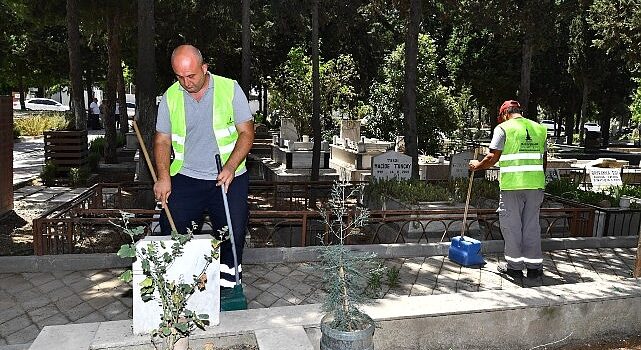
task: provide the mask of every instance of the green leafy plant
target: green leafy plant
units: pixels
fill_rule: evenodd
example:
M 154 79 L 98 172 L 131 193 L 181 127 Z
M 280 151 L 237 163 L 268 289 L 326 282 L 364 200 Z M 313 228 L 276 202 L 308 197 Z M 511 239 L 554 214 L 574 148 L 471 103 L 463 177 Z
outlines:
M 20 130 L 15 124 L 13 127 L 13 135 L 14 139 L 19 139 L 21 136 L 22 135 Z
M 52 112 L 29 116 L 22 118 L 16 118 L 14 122 L 14 126 L 20 133 L 20 135 L 27 136 L 38 136 L 43 135 L 43 132 L 47 130 L 64 130 L 68 128 L 69 124 L 66 116 L 64 113 Z
M 69 172 L 69 182 L 70 186 L 74 187 L 85 186 L 89 177 L 89 169 L 86 167 L 82 167 L 78 168 L 71 168 Z
M 352 187 L 346 182 L 336 182 L 333 186 L 330 199 L 327 203 L 327 210 L 321 210 L 320 213 L 335 244 L 326 245 L 320 248 L 321 261 L 320 266 L 323 272 L 323 281 L 328 293 L 322 305 L 323 310 L 331 316 L 329 323 L 330 327 L 337 330 L 348 331 L 363 329 L 371 319 L 360 310 L 360 306 L 370 300 L 372 281 L 376 282 L 376 276 L 381 274 L 382 268 L 380 264 L 375 261 L 375 254 L 368 252 L 358 252 L 348 249 L 345 245 L 348 238 L 366 224 L 369 214 L 367 208 L 359 207 L 353 208 L 354 216 L 348 219 L 348 214 L 351 210 L 349 204 L 362 194 L 362 186 Z M 368 294 L 368 285 L 371 289 Z
M 89 151 L 93 153 L 97 153 L 100 157 L 104 157 L 104 152 L 106 144 L 105 138 L 103 137 L 98 137 L 91 141 L 89 147 Z
M 219 255 L 220 241 L 212 237 L 211 242 L 211 253 L 203 256 L 205 263 L 202 269 L 193 275 L 191 282 L 180 279 L 175 281 L 166 279 L 166 274 L 178 257 L 182 256 L 184 247 L 193 237 L 191 229 L 187 234 L 171 233 L 172 240 L 170 250 L 166 251 L 168 242 L 162 241 L 151 241 L 143 248 L 137 251 L 134 242 L 144 235 L 144 227 L 129 228 L 129 221 L 133 216 L 133 214 L 121 212 L 123 226 L 119 226 L 131 238 L 132 243 L 122 245 L 118 253 L 119 257 L 140 259 L 143 273 L 145 278 L 140 284 L 140 290 L 143 301 L 159 300 L 162 307 L 161 321 L 157 329 L 153 330 L 151 334 L 153 338 L 158 337 L 164 339 L 168 349 L 173 349 L 177 341 L 188 336 L 197 328 L 203 329 L 209 323 L 207 314 L 198 314 L 186 308 L 189 299 L 195 292 L 204 290 L 207 278 L 205 273 L 208 267 Z M 129 284 L 133 278 L 131 270 L 127 270 L 119 277 Z M 225 227 L 218 232 L 221 238 L 226 236 L 227 228 Z
M 53 186 L 57 177 L 57 175 L 58 169 L 56 165 L 50 161 L 47 161 L 43 167 L 42 166 L 42 170 L 40 174 L 40 178 L 43 184 L 49 186 Z
M 390 268 L 386 271 L 387 277 L 387 283 L 389 287 L 393 288 L 399 285 L 400 275 L 399 277 L 400 272 L 400 268 L 399 268 L 395 266 Z

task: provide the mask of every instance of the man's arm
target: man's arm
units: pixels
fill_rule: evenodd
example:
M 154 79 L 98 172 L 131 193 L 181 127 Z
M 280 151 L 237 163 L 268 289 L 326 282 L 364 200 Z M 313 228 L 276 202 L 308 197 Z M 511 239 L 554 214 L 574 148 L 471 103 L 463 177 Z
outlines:
M 235 171 L 238 166 L 247 156 L 253 144 L 254 136 L 254 124 L 252 120 L 235 125 L 239 135 L 233 151 L 225 164 L 217 179 L 217 186 L 224 185 L 226 192 L 233 179 L 234 179 Z
M 156 165 L 157 181 L 154 185 L 154 190 L 155 198 L 161 202 L 164 207 L 171 192 L 171 180 L 169 171 L 170 165 L 171 139 L 171 135 L 159 132 L 156 132 L 154 140 L 154 157 Z
M 480 161 L 474 159 L 469 162 L 469 170 L 473 171 L 487 169 L 495 165 L 499 161 L 502 151 L 500 150 L 490 149 L 487 155 Z

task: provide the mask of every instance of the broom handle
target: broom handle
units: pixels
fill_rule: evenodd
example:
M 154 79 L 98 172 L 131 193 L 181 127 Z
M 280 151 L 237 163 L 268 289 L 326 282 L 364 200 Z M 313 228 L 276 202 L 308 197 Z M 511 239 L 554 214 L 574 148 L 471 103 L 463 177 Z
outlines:
M 467 218 L 472 187 L 474 175 L 474 170 L 472 170 L 470 174 L 469 179 L 467 194 L 464 212 L 463 223 L 461 231 L 461 238 L 463 238 L 465 233 L 466 225 Z M 473 159 L 477 160 L 478 154 L 478 148 L 475 148 L 474 155 Z
M 156 173 L 152 164 L 144 142 L 144 141 L 138 128 L 136 120 L 134 118 L 133 123 L 133 127 L 137 137 L 139 143 L 141 147 L 148 167 L 152 176 L 154 183 L 158 182 L 157 181 Z M 178 232 L 175 225 L 173 218 L 167 205 L 165 204 L 163 208 L 170 224 L 172 231 Z
M 230 235 L 231 245 L 234 262 L 236 285 L 240 285 L 240 281 L 238 268 L 237 255 L 234 236 L 227 197 L 225 189 L 225 185 L 220 185 L 221 189 L 228 228 Z M 222 164 L 220 155 L 216 153 L 215 159 L 219 175 L 222 170 Z

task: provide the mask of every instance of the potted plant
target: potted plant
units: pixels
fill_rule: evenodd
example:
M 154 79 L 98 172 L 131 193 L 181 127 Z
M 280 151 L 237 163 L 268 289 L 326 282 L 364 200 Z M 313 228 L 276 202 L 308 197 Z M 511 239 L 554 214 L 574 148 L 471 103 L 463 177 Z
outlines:
M 371 298 L 368 292 L 368 282 L 374 274 L 380 274 L 383 268 L 373 260 L 376 256 L 372 253 L 351 251 L 345 244 L 350 236 L 358 233 L 359 229 L 366 224 L 369 214 L 367 208 L 358 205 L 352 211 L 358 197 L 362 195 L 363 186 L 353 187 L 346 182 L 336 182 L 333 187 L 330 199 L 327 204 L 328 209 L 319 211 L 329 231 L 329 239 L 332 244 L 327 244 L 320 248 L 321 261 L 320 266 L 323 272 L 323 282 L 328 294 L 323 303 L 322 308 L 326 313 L 322 319 L 320 326 L 322 335 L 320 346 L 321 350 L 354 349 L 373 349 L 374 321 L 361 310 L 361 306 Z
M 136 239 L 144 235 L 144 227 L 129 228 L 128 223 L 133 214 L 122 213 L 123 226 L 119 226 L 131 238 L 132 243 L 122 245 L 118 253 L 119 257 L 140 259 L 143 273 L 145 278 L 139 283 L 141 299 L 145 302 L 155 300 L 160 303 L 162 310 L 158 327 L 151 332 L 152 343 L 161 342 L 163 349 L 174 350 L 189 348 L 188 336 L 197 328 L 204 329 L 205 325 L 209 325 L 209 314 L 199 314 L 187 308 L 187 302 L 194 293 L 204 290 L 207 282 L 206 272 L 208 267 L 219 255 L 219 247 L 222 242 L 211 236 L 211 253 L 203 256 L 205 262 L 203 268 L 193 272 L 193 281 L 188 281 L 182 276 L 177 280 L 171 280 L 167 278 L 167 273 L 178 257 L 183 254 L 183 249 L 193 236 L 191 231 L 184 235 L 173 231 L 171 235 L 172 241 L 150 241 L 145 247 L 137 250 L 135 244 Z M 129 284 L 133 279 L 132 270 L 126 270 L 119 278 Z M 225 237 L 226 227 L 219 231 L 220 237 Z

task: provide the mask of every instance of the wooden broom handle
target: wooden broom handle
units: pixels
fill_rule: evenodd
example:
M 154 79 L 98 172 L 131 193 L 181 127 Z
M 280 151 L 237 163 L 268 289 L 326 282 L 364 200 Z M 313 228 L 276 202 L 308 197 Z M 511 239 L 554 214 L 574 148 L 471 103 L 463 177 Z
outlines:
M 157 177 L 156 173 L 152 164 L 147 150 L 145 144 L 138 127 L 135 118 L 133 121 L 133 127 L 142 150 L 145 159 L 148 167 L 152 176 L 155 185 L 157 181 Z M 167 205 L 162 205 L 165 212 L 171 227 L 172 231 L 178 232 L 175 225 L 173 218 Z
M 461 232 L 461 237 L 463 237 L 465 232 L 467 218 L 469 206 L 474 175 L 474 170 L 472 170 L 469 177 L 468 189 L 467 194 L 463 220 Z M 473 159 L 476 160 L 478 156 L 478 147 L 476 147 L 474 151 L 474 154 Z

